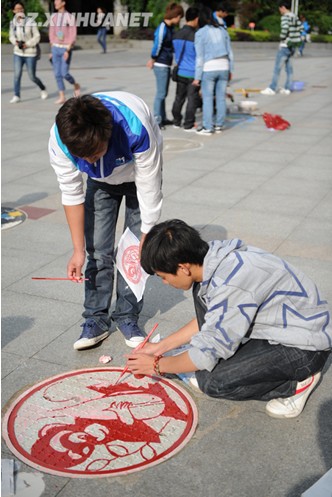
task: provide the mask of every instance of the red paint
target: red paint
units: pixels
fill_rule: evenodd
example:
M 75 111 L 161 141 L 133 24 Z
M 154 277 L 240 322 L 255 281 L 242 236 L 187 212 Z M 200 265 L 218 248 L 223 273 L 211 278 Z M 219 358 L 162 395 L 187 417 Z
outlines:
M 140 263 L 139 252 L 139 247 L 134 245 L 126 248 L 122 256 L 122 266 L 128 280 L 135 284 L 139 283 L 141 278 L 142 274 Z
M 84 477 L 110 476 L 129 473 L 162 462 L 182 448 L 193 434 L 197 423 L 197 411 L 189 395 L 180 387 L 169 380 L 163 378 L 158 381 L 148 377 L 138 383 L 131 377 L 124 383 L 114 385 L 114 377 L 118 376 L 119 368 L 97 368 L 89 370 L 75 371 L 54 377 L 37 385 L 21 395 L 5 415 L 3 433 L 8 446 L 18 458 L 37 469 L 61 476 Z

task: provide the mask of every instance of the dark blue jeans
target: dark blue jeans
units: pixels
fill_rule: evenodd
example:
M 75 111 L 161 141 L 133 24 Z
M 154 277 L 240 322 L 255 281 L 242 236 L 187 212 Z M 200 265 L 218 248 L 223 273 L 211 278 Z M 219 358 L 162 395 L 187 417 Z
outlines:
M 105 27 L 100 27 L 97 32 L 97 40 L 99 44 L 100 44 L 102 48 L 104 53 L 106 53 L 106 44 L 107 28 Z
M 280 345 L 272 345 L 266 340 L 249 339 L 245 344 L 241 345 L 234 355 L 226 360 L 221 359 L 212 371 L 202 370 L 195 373 L 200 388 L 203 392 L 212 397 L 233 400 L 270 400 L 274 398 L 294 396 L 297 383 L 322 370 L 331 351 L 311 351 Z M 193 291 L 196 314 L 200 328 L 204 322 L 206 307 L 198 296 L 199 285 L 195 284 Z
M 30 80 L 36 84 L 41 90 L 45 90 L 46 88 L 40 79 L 36 75 L 37 57 L 21 56 L 14 54 L 14 92 L 16 96 L 20 97 L 21 80 L 24 64 L 26 64 L 28 73 Z
M 128 227 L 139 239 L 141 235 L 140 229 L 141 225 L 140 211 L 136 191 L 135 183 L 125 183 L 118 185 L 111 185 L 95 181 L 88 177 L 85 204 L 85 230 L 86 248 L 88 255 L 88 260 L 85 275 L 90 280 L 85 282 L 84 318 L 92 318 L 103 329 L 108 330 L 111 324 L 111 319 L 120 324 L 128 320 L 137 322 L 143 305 L 143 298 L 139 303 L 119 272 L 117 272 L 117 283 L 116 288 L 117 298 L 114 312 L 110 315 L 110 310 L 114 279 L 115 243 L 116 228 L 121 202 L 125 197 L 125 221 L 124 230 Z

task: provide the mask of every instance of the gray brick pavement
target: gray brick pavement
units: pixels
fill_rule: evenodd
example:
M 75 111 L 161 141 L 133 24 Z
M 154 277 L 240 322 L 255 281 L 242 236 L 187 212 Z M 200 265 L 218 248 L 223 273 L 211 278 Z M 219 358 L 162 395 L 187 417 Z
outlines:
M 332 144 L 330 51 L 307 45 L 304 58 L 294 60 L 296 80 L 305 81 L 305 91 L 272 97 L 250 95 L 259 103 L 259 112 L 278 113 L 291 122 L 291 128 L 283 132 L 270 132 L 259 115 L 249 122 L 232 127 L 220 135 L 204 137 L 169 128 L 164 132 L 165 146 L 164 185 L 165 198 L 162 218 L 179 217 L 201 229 L 206 238 L 235 236 L 279 254 L 314 278 L 328 300 L 332 303 L 332 223 L 331 168 Z M 54 212 L 37 219 L 28 219 L 20 225 L 2 232 L 2 404 L 5 408 L 10 399 L 27 386 L 53 375 L 79 368 L 97 366 L 99 355 L 108 354 L 114 356 L 113 365 L 123 365 L 125 347 L 117 331 L 97 348 L 81 352 L 73 351 L 72 344 L 79 333 L 83 292 L 81 285 L 58 282 L 33 282 L 31 275 L 64 276 L 71 245 L 55 176 L 48 163 L 47 140 L 57 109 L 54 103 L 57 95 L 54 78 L 45 54 L 39 64 L 39 75 L 46 83 L 51 98 L 40 101 L 38 91 L 24 73 L 22 84 L 22 103 L 13 106 L 8 103 L 12 95 L 12 56 L 4 54 L 2 58 L 2 205 L 15 207 L 26 206 L 50 209 Z M 168 497 L 298 497 L 332 466 L 331 368 L 325 374 L 321 384 L 311 397 L 302 415 L 294 420 L 284 421 L 267 418 L 264 403 L 218 401 L 193 393 L 199 412 L 199 426 L 193 439 L 181 452 L 165 463 L 129 476 L 92 480 L 70 479 L 43 474 L 46 487 L 44 497 L 97 496 L 126 497 L 133 494 L 142 497 L 161 495 Z M 95 50 L 81 50 L 74 53 L 72 73 L 82 85 L 83 91 L 122 90 L 137 93 L 152 107 L 154 92 L 154 76 L 145 66 L 149 45 L 136 43 L 131 47 L 111 48 L 107 55 L 101 55 Z M 141 323 L 147 331 L 157 319 L 162 336 L 175 330 L 192 316 L 193 310 L 190 295 L 161 285 L 157 278 L 149 278 Z M 270 82 L 276 46 L 272 44 L 256 48 L 236 44 L 233 88 L 264 88 Z M 169 117 L 174 94 L 173 84 L 167 102 Z M 2 457 L 11 458 L 11 454 L 4 444 Z M 21 471 L 34 471 L 22 464 Z

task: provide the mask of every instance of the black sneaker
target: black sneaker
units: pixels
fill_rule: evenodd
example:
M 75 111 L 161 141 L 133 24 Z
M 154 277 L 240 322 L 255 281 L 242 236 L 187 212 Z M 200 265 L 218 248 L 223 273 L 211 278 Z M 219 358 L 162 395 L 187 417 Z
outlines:
M 80 350 L 85 349 L 91 347 L 95 345 L 99 342 L 105 339 L 109 336 L 109 332 L 102 329 L 93 319 L 89 318 L 81 326 L 83 330 L 78 340 L 74 344 L 73 346 L 75 350 Z
M 224 126 L 215 126 L 214 129 L 215 133 L 220 133 L 225 129 Z
M 117 329 L 124 335 L 126 345 L 132 348 L 134 348 L 142 342 L 144 341 L 145 335 L 139 328 L 137 323 L 132 321 L 128 321 L 117 325 Z
M 162 125 L 166 126 L 168 125 L 172 125 L 173 123 L 173 121 L 168 119 L 164 119 L 166 120 L 162 121 Z
M 202 127 L 202 128 L 197 129 L 196 132 L 197 133 L 203 135 L 211 135 L 215 132 L 213 130 L 209 130 Z

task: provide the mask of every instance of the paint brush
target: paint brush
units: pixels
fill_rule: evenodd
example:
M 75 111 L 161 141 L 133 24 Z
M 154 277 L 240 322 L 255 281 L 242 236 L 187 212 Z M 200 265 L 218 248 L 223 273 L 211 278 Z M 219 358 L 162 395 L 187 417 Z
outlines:
M 74 278 L 56 277 L 33 277 L 30 279 L 35 280 L 41 280 L 60 281 L 87 281 L 90 279 L 88 278 Z
M 152 329 L 142 342 L 135 348 L 133 352 L 135 352 L 143 348 L 158 326 L 158 323 L 156 323 L 153 327 Z M 119 377 L 115 383 L 115 385 L 116 385 L 127 371 L 129 367 L 127 364 Z

